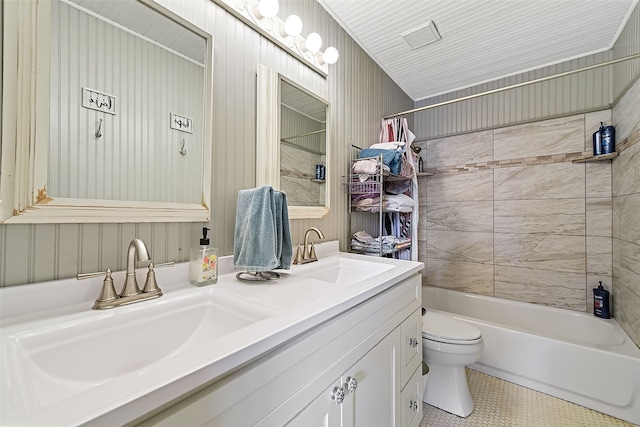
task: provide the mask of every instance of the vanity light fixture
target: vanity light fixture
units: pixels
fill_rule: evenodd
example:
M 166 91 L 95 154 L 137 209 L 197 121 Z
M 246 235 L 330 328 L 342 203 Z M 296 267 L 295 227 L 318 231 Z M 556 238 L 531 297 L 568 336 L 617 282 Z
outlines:
M 325 63 L 330 65 L 336 63 L 339 57 L 339 53 L 335 47 L 328 47 L 325 51 L 324 53 L 321 53 L 317 55 L 317 61 L 321 64 L 325 64 Z
M 302 31 L 303 25 L 302 20 L 296 15 L 290 15 L 286 20 L 284 24 L 280 26 L 280 33 L 283 37 L 290 36 L 295 37 L 300 35 Z
M 317 53 L 320 49 L 322 45 L 322 38 L 318 33 L 312 32 L 307 36 L 306 40 L 304 40 L 302 44 L 303 46 L 303 50 L 309 51 L 312 53 Z
M 327 52 L 320 51 L 323 42 L 321 36 L 314 32 L 305 37 L 301 35 L 303 27 L 302 18 L 293 14 L 287 17 L 286 21 L 278 17 L 279 5 L 278 0 L 212 0 L 217 3 L 271 40 L 300 59 L 316 71 L 325 76 L 328 74 L 328 65 L 333 64 L 338 60 L 339 55 L 335 47 L 327 48 Z
M 279 10 L 279 5 L 278 0 L 259 0 L 257 5 L 254 10 L 254 13 L 258 19 L 272 18 L 276 16 Z

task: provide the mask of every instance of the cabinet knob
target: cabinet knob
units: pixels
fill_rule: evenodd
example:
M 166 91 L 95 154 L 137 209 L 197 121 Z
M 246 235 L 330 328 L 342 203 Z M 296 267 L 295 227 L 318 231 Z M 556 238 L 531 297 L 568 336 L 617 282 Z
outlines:
M 347 377 L 345 384 L 345 387 L 352 393 L 356 391 L 358 384 L 356 379 L 352 377 Z
M 418 410 L 418 405 L 417 401 L 410 400 L 410 408 L 413 412 L 417 412 Z
M 340 387 L 334 387 L 331 397 L 336 403 L 337 404 L 342 404 L 344 400 L 345 395 L 345 391 L 344 388 Z
M 417 348 L 418 344 L 418 340 L 415 338 L 410 338 L 409 343 L 411 347 L 416 348 Z

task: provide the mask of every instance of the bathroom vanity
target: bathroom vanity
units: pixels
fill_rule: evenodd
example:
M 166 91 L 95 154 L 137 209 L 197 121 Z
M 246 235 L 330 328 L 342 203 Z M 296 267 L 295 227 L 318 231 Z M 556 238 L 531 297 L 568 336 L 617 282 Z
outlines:
M 422 410 L 421 282 L 419 273 L 422 263 L 339 253 L 335 241 L 316 246 L 319 261 L 281 271 L 281 279 L 275 282 L 249 283 L 236 281 L 231 257 L 221 258 L 219 283 L 202 289 L 187 285 L 187 264 L 156 271 L 158 282 L 165 295 L 159 299 L 103 311 L 91 311 L 92 299 L 98 297 L 101 279 L 84 286 L 76 281 L 62 281 L 0 290 L 2 309 L 2 424 L 29 425 L 45 422 L 52 425 L 294 425 L 306 426 L 321 423 L 344 426 L 418 426 Z M 35 297 L 30 309 L 21 309 L 22 302 Z M 46 288 L 53 292 L 48 301 L 41 299 Z M 121 284 L 121 275 L 114 273 L 114 281 Z

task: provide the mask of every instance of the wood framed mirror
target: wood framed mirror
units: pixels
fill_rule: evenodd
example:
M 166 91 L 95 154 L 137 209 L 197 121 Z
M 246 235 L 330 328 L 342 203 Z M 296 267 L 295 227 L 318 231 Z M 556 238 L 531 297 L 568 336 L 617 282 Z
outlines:
M 104 2 L 81 0 L 54 0 L 43 2 L 6 2 L 3 14 L 3 39 L 4 61 L 2 77 L 2 145 L 0 171 L 0 223 L 18 223 L 200 222 L 210 220 L 213 41 L 212 36 L 151 1 L 131 0 Z
M 267 67 L 260 64 L 258 68 L 257 99 L 257 115 L 256 186 L 269 185 L 286 193 L 289 207 L 289 215 L 290 219 L 323 218 L 329 211 L 329 201 L 330 175 L 326 172 L 330 166 L 327 162 L 330 146 L 327 135 L 329 111 L 329 103 L 318 95 Z M 324 174 L 318 174 L 316 169 L 321 166 L 324 170 Z

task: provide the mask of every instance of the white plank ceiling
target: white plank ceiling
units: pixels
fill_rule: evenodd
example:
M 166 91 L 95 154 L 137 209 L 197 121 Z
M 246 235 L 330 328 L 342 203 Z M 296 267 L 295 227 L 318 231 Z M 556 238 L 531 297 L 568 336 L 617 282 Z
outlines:
M 639 0 L 319 0 L 322 5 L 345 29 L 357 42 L 414 101 L 588 55 L 611 49 Z M 402 34 L 424 25 L 430 21 L 434 21 L 442 39 L 412 51 Z

